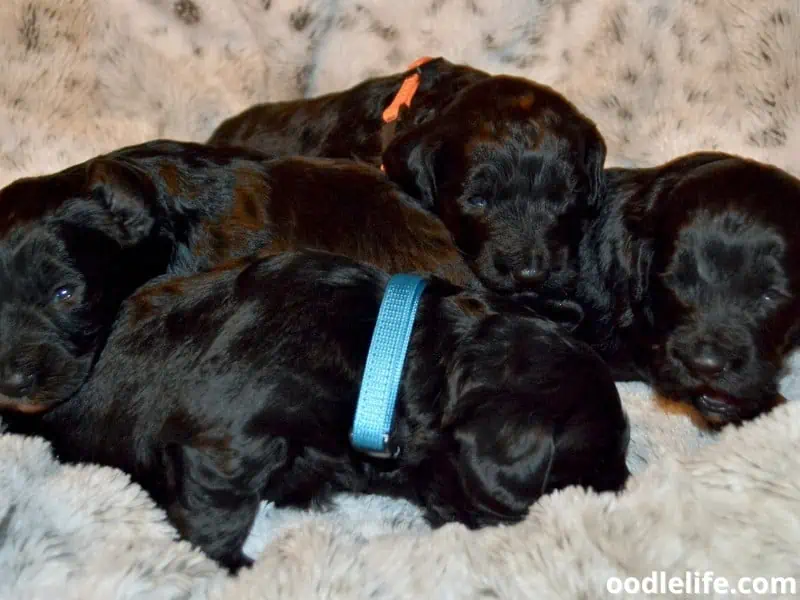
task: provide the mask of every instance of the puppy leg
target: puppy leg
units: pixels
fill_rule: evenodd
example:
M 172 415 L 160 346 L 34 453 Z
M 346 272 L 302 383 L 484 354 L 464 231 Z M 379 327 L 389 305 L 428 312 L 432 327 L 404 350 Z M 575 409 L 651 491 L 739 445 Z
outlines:
M 175 446 L 170 453 L 176 473 L 177 494 L 167 511 L 170 519 L 185 539 L 201 548 L 211 557 L 233 572 L 252 564 L 252 560 L 245 556 L 242 549 L 257 513 L 261 491 L 275 471 L 285 464 L 287 450 L 285 440 L 278 438 L 267 443 L 259 460 L 246 458 L 229 447 L 209 447 Z

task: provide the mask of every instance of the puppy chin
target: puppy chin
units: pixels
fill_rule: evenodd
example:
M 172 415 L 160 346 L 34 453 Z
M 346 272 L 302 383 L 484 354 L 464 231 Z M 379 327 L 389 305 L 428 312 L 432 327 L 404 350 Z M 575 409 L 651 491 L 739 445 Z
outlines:
M 771 410 L 787 400 L 778 393 L 771 394 L 759 401 L 744 401 L 728 396 L 710 392 L 699 394 L 693 398 L 693 404 L 705 419 L 713 426 L 723 426 L 729 424 L 738 424 L 754 418 Z
M 686 403 L 693 406 L 711 428 L 719 428 L 731 424 L 738 424 L 752 419 L 772 409 L 780 403 L 782 397 L 776 392 L 769 392 L 756 399 L 751 397 L 739 396 L 729 392 L 716 389 L 706 386 L 676 382 L 662 372 L 653 384 L 661 396 L 668 399 Z
M 19 398 L 10 398 L 0 394 L 0 411 L 7 411 L 25 414 L 37 414 L 45 412 L 61 402 L 57 400 L 40 400 L 35 396 Z

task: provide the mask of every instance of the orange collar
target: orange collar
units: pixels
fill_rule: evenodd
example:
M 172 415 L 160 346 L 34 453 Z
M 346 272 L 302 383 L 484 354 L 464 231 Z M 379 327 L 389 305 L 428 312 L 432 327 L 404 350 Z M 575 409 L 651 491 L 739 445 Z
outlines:
M 392 101 L 382 113 L 382 118 L 385 123 L 390 123 L 394 121 L 398 118 L 401 108 L 410 106 L 413 99 L 420 85 L 420 74 L 417 68 L 434 59 L 432 57 L 424 56 L 411 63 L 406 70 L 417 69 L 405 78 Z M 384 171 L 384 166 L 381 164 L 381 170 Z
M 414 96 L 419 88 L 420 82 L 420 73 L 416 71 L 405 78 L 394 98 L 382 114 L 383 122 L 390 123 L 397 119 L 399 112 L 402 107 L 409 107 Z M 411 63 L 406 70 L 416 69 L 434 59 L 426 56 L 418 59 Z

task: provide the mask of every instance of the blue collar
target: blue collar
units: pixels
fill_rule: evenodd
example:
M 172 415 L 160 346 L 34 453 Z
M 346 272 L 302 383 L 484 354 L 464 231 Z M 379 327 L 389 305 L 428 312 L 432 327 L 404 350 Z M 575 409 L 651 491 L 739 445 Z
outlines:
M 382 458 L 396 457 L 399 453 L 399 447 L 392 443 L 391 436 L 397 397 L 407 351 L 421 295 L 427 282 L 417 275 L 398 274 L 391 277 L 386 287 L 373 333 L 363 376 L 350 437 L 351 444 L 355 449 L 370 455 Z

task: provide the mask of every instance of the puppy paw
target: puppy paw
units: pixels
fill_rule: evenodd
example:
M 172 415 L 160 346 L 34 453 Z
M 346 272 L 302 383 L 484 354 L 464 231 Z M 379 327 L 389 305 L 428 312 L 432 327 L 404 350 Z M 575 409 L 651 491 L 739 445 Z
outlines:
M 230 572 L 230 574 L 235 575 L 243 568 L 250 568 L 254 563 L 253 559 L 245 555 L 242 551 L 239 551 L 219 559 L 220 564 Z

